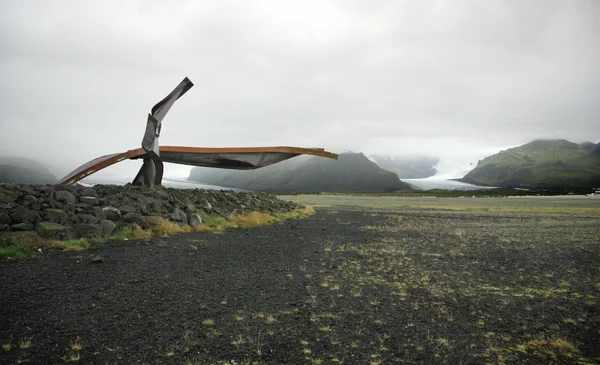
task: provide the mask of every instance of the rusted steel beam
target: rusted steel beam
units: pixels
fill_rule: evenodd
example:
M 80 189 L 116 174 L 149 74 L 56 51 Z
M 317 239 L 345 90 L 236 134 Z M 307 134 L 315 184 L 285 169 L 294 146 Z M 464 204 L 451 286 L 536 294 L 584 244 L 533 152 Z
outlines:
M 337 159 L 338 155 L 319 148 L 305 148 L 284 146 L 272 147 L 237 147 L 215 148 L 171 146 L 160 146 L 161 159 L 165 162 L 189 165 L 231 169 L 254 169 L 262 167 L 304 154 L 328 158 Z M 125 152 L 108 155 L 97 158 L 79 167 L 58 182 L 60 184 L 68 185 L 73 184 L 90 175 L 107 167 L 127 159 L 138 159 L 146 156 L 146 152 L 141 148 Z

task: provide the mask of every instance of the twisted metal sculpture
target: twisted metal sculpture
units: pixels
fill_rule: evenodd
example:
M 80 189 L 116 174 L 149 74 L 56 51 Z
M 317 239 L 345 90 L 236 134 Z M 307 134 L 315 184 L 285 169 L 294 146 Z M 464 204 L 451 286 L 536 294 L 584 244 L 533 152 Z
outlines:
M 73 184 L 90 175 L 107 167 L 127 159 L 143 159 L 143 164 L 133 181 L 133 184 L 148 187 L 152 187 L 160 185 L 162 181 L 164 170 L 163 162 L 167 162 L 188 165 L 243 170 L 259 168 L 289 159 L 302 154 L 306 154 L 328 158 L 337 159 L 338 155 L 328 152 L 321 148 L 305 148 L 284 146 L 276 147 L 205 148 L 200 147 L 160 146 L 159 140 L 163 119 L 175 102 L 189 90 L 193 87 L 193 83 L 186 77 L 170 94 L 154 106 L 149 114 L 145 131 L 140 148 L 121 153 L 112 154 L 99 157 L 88 162 L 79 167 L 63 178 L 57 183 L 65 185 Z

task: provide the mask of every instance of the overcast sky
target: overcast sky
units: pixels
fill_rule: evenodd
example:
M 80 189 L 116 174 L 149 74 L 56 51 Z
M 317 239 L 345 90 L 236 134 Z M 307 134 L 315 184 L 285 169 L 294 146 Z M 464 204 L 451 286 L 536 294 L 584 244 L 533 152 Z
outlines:
M 176 103 L 163 122 L 161 144 L 187 146 L 262 146 L 285 145 L 325 148 L 339 153 L 348 150 L 390 155 L 419 154 L 450 157 L 494 152 L 538 138 L 565 138 L 576 142 L 600 140 L 600 1 L 552 0 L 454 1 L 271 0 L 249 1 L 98 1 L 0 0 L 0 108 L 0 155 L 37 156 L 44 164 L 59 160 L 58 176 L 97 156 L 139 147 L 149 110 L 187 75 L 196 85 Z

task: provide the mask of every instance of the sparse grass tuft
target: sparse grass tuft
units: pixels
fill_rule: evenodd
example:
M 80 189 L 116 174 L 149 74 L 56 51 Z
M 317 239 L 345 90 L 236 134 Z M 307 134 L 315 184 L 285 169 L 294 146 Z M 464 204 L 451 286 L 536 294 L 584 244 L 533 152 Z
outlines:
M 151 230 L 145 230 L 136 224 L 131 224 L 133 225 L 127 226 L 122 229 L 112 238 L 120 240 L 129 239 L 149 238 L 153 235 Z
M 62 249 L 66 251 L 81 251 L 85 249 L 89 248 L 90 244 L 86 239 L 83 239 L 79 240 L 71 240 L 63 241 L 61 242 L 62 246 Z
M 541 338 L 543 339 L 538 339 L 527 342 L 524 347 L 526 351 L 534 354 L 565 358 L 571 358 L 579 356 L 579 351 L 575 345 L 564 339 L 559 338 L 553 339 L 549 339 Z
M 167 221 L 160 225 L 152 227 L 152 233 L 159 236 L 167 236 L 191 232 L 192 230 L 190 226 L 186 224 L 182 225 L 169 221 Z
M 202 324 L 206 326 L 211 326 L 215 325 L 215 321 L 212 319 L 206 319 L 202 321 Z
M 252 212 L 247 214 L 241 215 L 234 215 L 229 219 L 239 228 L 249 228 L 266 225 L 272 223 L 276 218 L 273 216 L 266 213 L 260 212 Z
M 0 257 L 13 258 L 21 258 L 30 257 L 34 255 L 34 251 L 32 250 L 30 246 L 23 242 L 15 242 L 15 243 L 0 247 Z

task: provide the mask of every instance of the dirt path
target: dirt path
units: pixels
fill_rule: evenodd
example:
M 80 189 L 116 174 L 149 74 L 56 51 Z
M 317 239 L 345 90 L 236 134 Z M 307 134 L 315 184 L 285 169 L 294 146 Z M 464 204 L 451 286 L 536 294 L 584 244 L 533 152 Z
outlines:
M 71 360 L 96 364 L 230 364 L 250 363 L 289 364 L 504 363 L 575 363 L 583 358 L 592 363 L 600 358 L 600 265 L 600 229 L 597 216 L 570 216 L 480 211 L 416 210 L 330 207 L 307 219 L 248 230 L 227 231 L 223 234 L 197 233 L 170 238 L 106 243 L 79 253 L 49 252 L 37 259 L 0 261 L 0 353 L 0 363 L 60 363 Z M 102 256 L 102 262 L 92 262 L 93 256 Z M 557 339 L 577 347 L 572 350 Z

